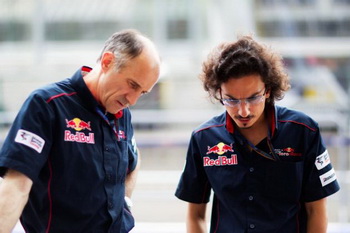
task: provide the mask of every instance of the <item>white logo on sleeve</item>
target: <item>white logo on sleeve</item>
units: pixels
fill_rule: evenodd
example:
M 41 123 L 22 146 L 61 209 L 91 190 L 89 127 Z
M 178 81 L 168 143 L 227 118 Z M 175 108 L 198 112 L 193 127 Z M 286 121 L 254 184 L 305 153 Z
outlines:
M 132 145 L 133 152 L 136 154 L 137 152 L 138 154 L 136 141 L 134 137 L 134 136 L 133 136 L 131 141 Z
M 332 168 L 331 170 L 325 173 L 319 177 L 322 184 L 322 188 L 323 187 L 336 180 L 337 179 L 334 169 Z
M 20 143 L 29 147 L 35 150 L 40 154 L 44 146 L 45 142 L 41 137 L 35 134 L 25 130 L 21 129 L 19 130 L 18 131 L 15 140 L 15 142 Z
M 325 167 L 329 164 L 330 164 L 330 159 L 327 149 L 326 151 L 317 157 L 316 156 L 315 164 L 318 170 L 320 170 Z

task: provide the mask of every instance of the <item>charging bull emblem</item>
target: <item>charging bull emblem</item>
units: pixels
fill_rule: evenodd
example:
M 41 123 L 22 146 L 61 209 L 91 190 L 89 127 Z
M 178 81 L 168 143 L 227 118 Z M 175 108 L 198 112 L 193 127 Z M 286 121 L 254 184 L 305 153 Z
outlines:
M 208 150 L 206 154 L 210 154 L 213 153 L 220 155 L 221 155 L 227 152 L 233 152 L 232 143 L 229 145 L 225 144 L 222 142 L 221 142 L 216 145 L 212 147 L 209 147 L 209 145 L 207 150 Z

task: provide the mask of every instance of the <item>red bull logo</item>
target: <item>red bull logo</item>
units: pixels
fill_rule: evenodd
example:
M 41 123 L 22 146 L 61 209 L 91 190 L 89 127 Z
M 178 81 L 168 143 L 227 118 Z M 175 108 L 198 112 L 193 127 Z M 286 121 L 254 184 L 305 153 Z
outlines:
M 206 154 L 209 154 L 214 153 L 220 155 L 221 155 L 227 152 L 232 152 L 234 151 L 232 146 L 232 142 L 230 145 L 225 144 L 222 142 L 221 142 L 216 145 L 212 147 L 209 147 L 208 145 L 208 150 Z
M 73 118 L 75 119 L 69 120 L 66 119 L 67 128 L 71 128 L 76 130 L 77 131 L 86 130 L 84 129 L 91 131 L 90 121 L 88 122 L 86 122 L 78 118 Z
M 71 128 L 78 132 L 73 133 L 69 130 L 65 130 L 64 135 L 64 140 L 70 142 L 86 143 L 90 144 L 94 144 L 95 142 L 94 137 L 94 133 L 90 133 L 86 136 L 83 132 L 79 132 L 79 131 L 86 130 L 91 131 L 90 121 L 86 122 L 78 118 L 73 118 L 75 119 L 69 120 L 66 119 L 66 126 L 67 128 Z

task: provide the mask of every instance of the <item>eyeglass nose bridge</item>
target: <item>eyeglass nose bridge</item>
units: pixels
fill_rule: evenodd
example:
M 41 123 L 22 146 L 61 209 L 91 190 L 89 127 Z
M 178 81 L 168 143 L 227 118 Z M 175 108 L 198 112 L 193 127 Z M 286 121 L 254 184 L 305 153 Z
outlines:
M 237 102 L 236 107 L 239 108 L 246 107 L 250 107 L 251 105 L 251 104 L 249 100 L 250 99 L 239 99 Z

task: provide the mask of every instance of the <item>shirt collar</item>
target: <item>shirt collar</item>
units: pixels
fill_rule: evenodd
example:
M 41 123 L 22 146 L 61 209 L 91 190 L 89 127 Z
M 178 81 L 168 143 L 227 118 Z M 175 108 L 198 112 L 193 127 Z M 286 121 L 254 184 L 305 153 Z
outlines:
M 267 104 L 265 109 L 265 113 L 267 114 L 268 123 L 271 134 L 271 137 L 273 137 L 277 128 L 277 110 L 275 105 L 271 104 Z M 228 132 L 233 134 L 235 131 L 235 125 L 233 120 L 230 116 L 226 110 L 226 128 Z

